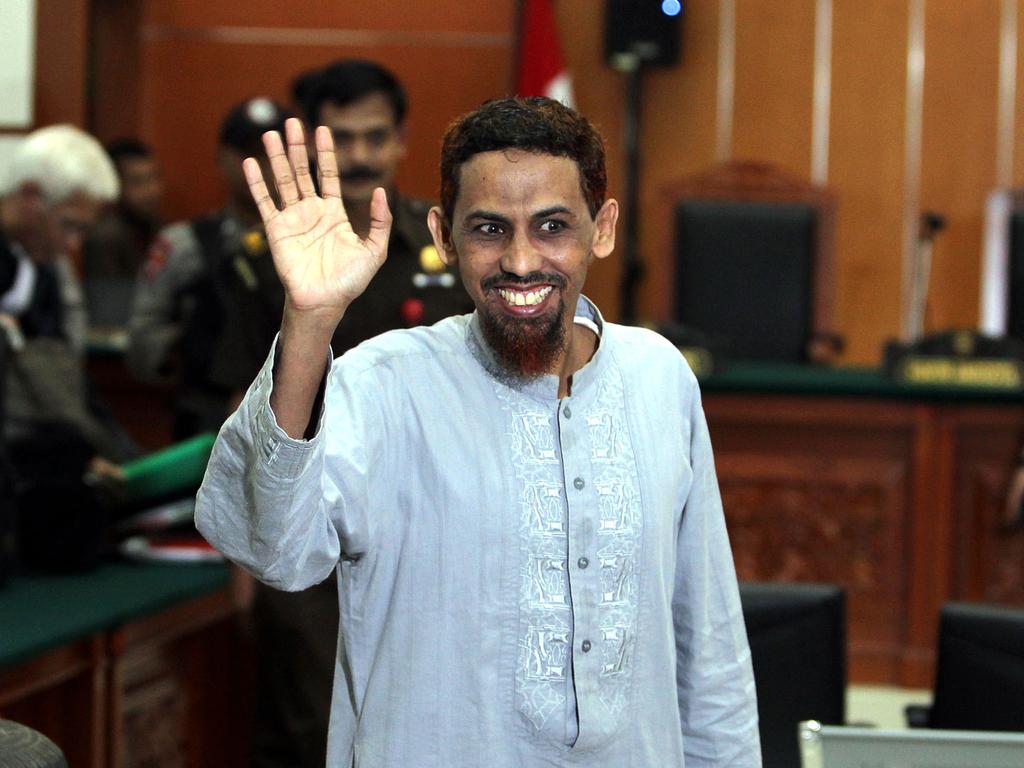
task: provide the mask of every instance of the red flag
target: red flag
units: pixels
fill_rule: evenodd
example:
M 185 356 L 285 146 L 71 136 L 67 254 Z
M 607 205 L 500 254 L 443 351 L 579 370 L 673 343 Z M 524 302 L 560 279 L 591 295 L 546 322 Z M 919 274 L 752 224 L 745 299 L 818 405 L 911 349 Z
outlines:
M 556 22 L 551 0 L 524 0 L 522 15 L 517 83 L 516 91 L 519 96 L 547 96 L 573 107 L 572 83 L 562 53 L 557 33 Z

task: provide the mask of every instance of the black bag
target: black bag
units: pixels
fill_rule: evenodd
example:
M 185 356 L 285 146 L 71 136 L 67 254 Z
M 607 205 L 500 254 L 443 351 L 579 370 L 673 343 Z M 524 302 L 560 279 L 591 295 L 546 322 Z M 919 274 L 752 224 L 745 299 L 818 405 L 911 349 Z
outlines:
M 28 569 L 62 572 L 87 570 L 95 567 L 106 550 L 109 531 L 109 514 L 96 488 L 86 483 L 83 477 L 94 454 L 92 446 L 75 427 L 65 422 L 39 422 L 36 430 L 8 443 L 7 449 L 12 469 L 18 555 L 21 565 Z

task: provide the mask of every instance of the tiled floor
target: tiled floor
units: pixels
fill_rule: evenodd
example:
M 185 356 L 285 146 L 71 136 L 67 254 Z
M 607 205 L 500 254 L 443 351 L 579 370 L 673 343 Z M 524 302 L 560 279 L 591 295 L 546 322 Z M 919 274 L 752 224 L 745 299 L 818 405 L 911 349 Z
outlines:
M 931 690 L 909 689 L 885 686 L 856 685 L 848 688 L 846 714 L 847 724 L 854 725 L 868 724 L 885 729 L 899 729 L 906 728 L 904 709 L 907 704 L 929 704 L 931 700 Z

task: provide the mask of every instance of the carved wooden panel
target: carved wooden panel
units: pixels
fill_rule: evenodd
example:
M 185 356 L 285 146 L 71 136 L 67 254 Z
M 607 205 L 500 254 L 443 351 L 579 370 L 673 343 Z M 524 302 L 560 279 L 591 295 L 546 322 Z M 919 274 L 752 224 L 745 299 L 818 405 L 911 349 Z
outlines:
M 132 654 L 122 662 L 121 721 L 121 768 L 186 768 L 186 718 L 187 701 L 179 679 L 180 671 L 165 652 L 158 651 Z
M 934 644 L 941 604 L 953 599 L 1024 605 L 1024 528 L 1007 525 L 1006 494 L 1024 442 L 1024 407 L 1012 404 L 707 393 L 705 402 L 738 571 L 743 579 L 817 581 L 843 584 L 848 590 L 849 677 L 856 682 L 878 681 L 923 687 L 930 685 L 934 667 Z
M 1012 520 L 1007 508 L 1007 497 L 1024 437 L 1019 423 L 1010 417 L 999 426 L 964 424 L 958 443 L 956 517 L 956 540 L 952 592 L 954 599 L 1024 605 L 1024 531 L 1019 520 Z
M 770 456 L 728 452 L 717 459 L 719 478 L 739 578 L 746 580 L 838 583 L 847 589 L 849 626 L 848 631 L 851 671 L 860 678 L 888 678 L 897 665 L 905 633 L 904 625 L 907 573 L 903 547 L 907 534 L 906 485 L 909 471 L 906 463 L 892 458 L 818 457 L 787 454 Z

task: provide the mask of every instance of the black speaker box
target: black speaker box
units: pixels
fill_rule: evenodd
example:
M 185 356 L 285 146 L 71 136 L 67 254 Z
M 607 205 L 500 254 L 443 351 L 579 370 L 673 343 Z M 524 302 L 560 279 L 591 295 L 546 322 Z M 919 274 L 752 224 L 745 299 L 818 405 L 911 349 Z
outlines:
M 607 0 L 605 20 L 605 52 L 608 63 L 615 67 L 622 56 L 636 57 L 644 65 L 672 66 L 677 63 L 679 56 L 680 26 L 682 10 L 675 15 L 668 15 L 662 8 L 662 0 Z

